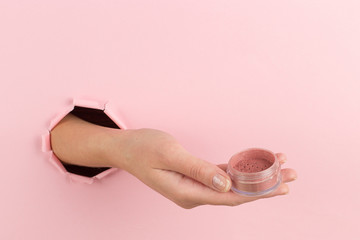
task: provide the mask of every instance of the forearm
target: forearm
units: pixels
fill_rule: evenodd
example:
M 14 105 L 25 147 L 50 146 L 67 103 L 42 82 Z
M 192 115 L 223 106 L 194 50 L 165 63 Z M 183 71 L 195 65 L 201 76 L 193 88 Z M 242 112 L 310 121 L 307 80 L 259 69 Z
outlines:
M 123 146 L 119 142 L 123 141 L 125 144 L 129 130 L 122 130 L 103 127 L 87 122 L 69 114 L 51 131 L 51 141 L 52 149 L 56 156 L 63 162 L 75 165 L 95 167 L 121 167 L 121 158 L 118 157 L 114 162 L 113 153 L 116 148 L 116 153 L 122 150 L 117 148 Z

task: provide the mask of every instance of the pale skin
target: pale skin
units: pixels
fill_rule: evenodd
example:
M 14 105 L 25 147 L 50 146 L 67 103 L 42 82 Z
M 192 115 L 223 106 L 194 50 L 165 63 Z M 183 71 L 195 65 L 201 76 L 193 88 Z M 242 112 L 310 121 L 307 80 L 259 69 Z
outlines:
M 222 205 L 235 206 L 255 200 L 288 194 L 289 190 L 288 183 L 298 178 L 295 170 L 288 168 L 282 169 L 282 183 L 275 191 L 267 195 L 259 197 L 247 197 L 236 194 L 230 190 L 231 184 L 230 178 L 226 173 L 227 164 L 215 165 L 193 155 L 180 145 L 174 137 L 167 133 L 159 130 L 143 128 L 122 130 L 104 127 L 92 124 L 69 114 L 51 131 L 51 145 L 56 156 L 64 162 L 70 164 L 93 167 L 113 167 L 123 169 L 136 177 L 145 184 L 180 206 L 187 209 L 202 205 Z M 276 153 L 282 165 L 287 159 L 284 153 Z

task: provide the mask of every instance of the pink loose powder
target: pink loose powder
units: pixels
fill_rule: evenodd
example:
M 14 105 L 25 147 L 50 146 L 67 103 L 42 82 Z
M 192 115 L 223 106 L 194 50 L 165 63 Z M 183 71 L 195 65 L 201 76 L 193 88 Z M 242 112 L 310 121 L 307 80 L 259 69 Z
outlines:
M 250 173 L 259 172 L 264 170 L 268 168 L 272 165 L 272 162 L 267 159 L 259 158 L 255 159 L 255 158 L 251 159 L 245 159 L 241 160 L 235 164 L 234 168 L 239 171 L 241 172 L 245 172 Z
M 250 148 L 233 155 L 229 161 L 227 172 L 232 180 L 232 190 L 237 193 L 249 196 L 258 196 L 266 194 L 277 188 L 281 182 L 280 164 L 275 154 L 269 150 L 258 148 Z

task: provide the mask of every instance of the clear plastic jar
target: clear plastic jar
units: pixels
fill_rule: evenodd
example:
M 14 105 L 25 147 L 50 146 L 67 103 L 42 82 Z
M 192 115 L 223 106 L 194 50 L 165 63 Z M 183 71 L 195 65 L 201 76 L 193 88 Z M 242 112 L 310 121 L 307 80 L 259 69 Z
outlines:
M 259 196 L 267 194 L 275 190 L 281 184 L 281 168 L 280 163 L 275 154 L 268 150 L 260 148 L 248 148 L 232 156 L 228 165 L 227 172 L 232 180 L 232 191 L 239 194 L 247 196 Z

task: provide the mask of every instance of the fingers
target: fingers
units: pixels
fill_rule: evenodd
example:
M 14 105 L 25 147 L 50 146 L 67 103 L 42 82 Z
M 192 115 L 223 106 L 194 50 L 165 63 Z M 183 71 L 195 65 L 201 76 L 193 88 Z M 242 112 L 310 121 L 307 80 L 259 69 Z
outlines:
M 251 197 L 240 195 L 231 191 L 223 192 L 214 191 L 213 189 L 206 186 L 195 180 L 173 171 L 156 170 L 156 174 L 153 179 L 156 186 L 150 186 L 154 189 L 184 208 L 190 208 L 205 204 L 216 205 L 221 205 L 236 206 L 245 203 L 261 199 L 284 195 L 289 192 L 289 186 L 285 183 L 292 181 L 296 175 L 296 172 L 292 169 L 282 169 L 282 182 L 276 190 L 264 196 Z M 227 164 L 222 164 L 222 169 Z
M 244 196 L 230 191 L 226 193 L 220 193 L 216 192 L 204 194 L 201 197 L 203 202 L 206 202 L 206 204 L 216 205 L 220 205 L 235 206 L 245 203 L 250 202 L 261 199 L 269 198 L 279 196 L 285 195 L 289 193 L 289 188 L 287 184 L 285 183 L 281 183 L 279 187 L 271 193 L 261 196 L 252 197 L 248 196 Z
M 282 177 L 282 182 L 278 188 L 273 192 L 263 196 L 251 197 L 240 195 L 229 190 L 231 186 L 231 181 L 228 175 L 226 174 L 227 164 L 219 164 L 217 166 L 188 154 L 180 154 L 173 161 L 169 161 L 163 169 L 177 172 L 186 176 L 190 179 L 184 178 L 181 179 L 180 184 L 182 187 L 178 186 L 178 189 L 182 189 L 182 194 L 181 192 L 182 199 L 186 199 L 186 202 L 194 202 L 198 205 L 208 204 L 215 205 L 224 205 L 235 206 L 244 203 L 264 198 L 268 198 L 287 194 L 289 192 L 289 188 L 286 183 L 295 180 L 297 176 L 295 171 L 292 169 L 281 169 Z M 281 164 L 285 163 L 287 159 L 285 154 L 281 153 L 275 153 Z
M 282 178 L 282 182 L 278 188 L 272 192 L 268 194 L 262 196 L 254 197 L 245 197 L 245 199 L 241 196 L 238 200 L 235 193 L 234 199 L 230 200 L 230 203 L 238 202 L 242 200 L 244 201 L 243 203 L 265 198 L 269 198 L 277 196 L 285 195 L 289 193 L 289 187 L 286 183 L 293 181 L 297 178 L 297 175 L 295 170 L 288 168 L 286 169 L 282 169 L 281 172 Z
M 278 188 L 274 191 L 273 192 L 266 195 L 259 197 L 262 198 L 268 198 L 281 195 L 285 195 L 289 193 L 289 187 L 286 183 L 296 180 L 297 176 L 297 174 L 295 170 L 293 169 L 287 168 L 281 170 L 282 182 Z
M 293 181 L 298 177 L 295 170 L 288 168 L 281 170 L 282 178 L 282 182 L 278 188 L 272 192 L 266 195 L 254 197 L 244 196 L 238 194 L 231 191 L 227 193 L 213 193 L 209 192 L 207 193 L 203 193 L 201 197 L 203 201 L 208 204 L 217 205 L 224 205 L 235 206 L 244 203 L 254 201 L 260 199 L 273 197 L 278 196 L 285 195 L 289 193 L 289 187 L 286 183 Z M 227 164 L 220 164 L 218 168 L 226 169 Z
M 297 174 L 295 170 L 288 168 L 284 169 L 281 170 L 282 181 L 286 183 L 286 182 L 290 182 L 295 180 L 297 178 Z
M 191 154 L 187 154 L 171 162 L 171 167 L 169 164 L 165 169 L 181 173 L 217 191 L 222 192 L 226 192 L 230 190 L 231 186 L 231 180 L 224 170 L 215 165 L 190 155 Z
M 226 173 L 227 164 L 222 164 L 217 166 L 195 157 L 189 154 L 184 154 L 182 159 L 179 159 L 171 163 L 171 166 L 167 166 L 169 170 L 176 171 L 185 175 L 202 183 L 207 186 L 211 187 L 213 189 L 222 192 L 228 192 L 231 186 L 231 181 L 229 177 Z M 279 160 L 281 164 L 285 163 L 287 159 L 285 153 L 276 153 L 276 155 Z
M 285 154 L 283 153 L 277 153 L 275 154 L 278 159 L 280 163 L 280 164 L 284 164 L 287 160 L 287 158 Z

